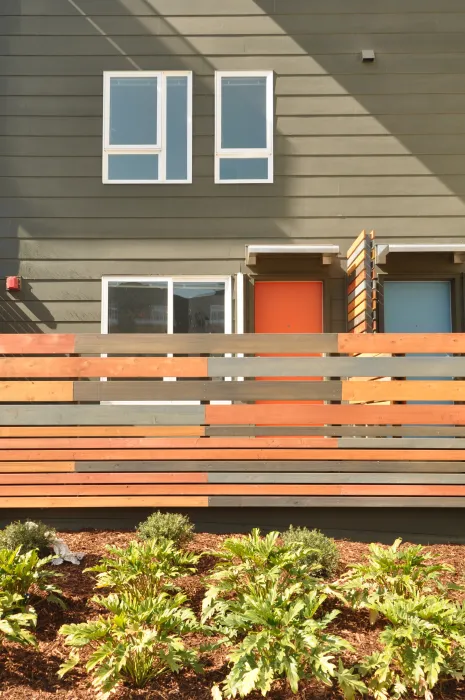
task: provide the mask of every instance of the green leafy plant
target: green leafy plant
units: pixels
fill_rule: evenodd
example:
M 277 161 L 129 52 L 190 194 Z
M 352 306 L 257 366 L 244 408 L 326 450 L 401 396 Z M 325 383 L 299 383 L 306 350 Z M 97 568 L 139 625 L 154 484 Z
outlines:
M 61 591 L 55 584 L 54 580 L 61 575 L 47 568 L 53 557 L 40 558 L 37 550 L 31 550 L 23 553 L 19 547 L 13 550 L 5 549 L 0 549 L 0 591 L 13 594 L 17 594 L 23 598 L 29 597 L 40 591 L 46 593 L 46 601 L 64 607 L 64 603 L 60 597 Z
M 106 609 L 110 615 L 79 624 L 63 625 L 59 633 L 65 636 L 65 645 L 75 648 L 90 647 L 92 652 L 85 665 L 86 670 L 92 674 L 92 684 L 104 700 L 123 682 L 136 687 L 144 687 L 147 683 L 166 671 L 178 672 L 182 667 L 189 666 L 200 672 L 197 652 L 186 647 L 181 636 L 199 630 L 199 624 L 192 610 L 185 606 L 186 596 L 179 593 L 173 596 L 163 592 L 143 599 L 126 594 L 121 595 L 111 594 L 107 598 L 96 597 L 92 599 Z M 81 662 L 79 653 L 73 652 L 61 667 L 59 672 L 60 678 Z
M 377 600 L 384 600 L 386 596 L 393 595 L 411 598 L 423 593 L 431 592 L 435 588 L 444 589 L 439 578 L 445 573 L 453 573 L 454 567 L 438 562 L 436 557 L 420 545 L 416 545 L 400 547 L 402 541 L 399 537 L 392 546 L 386 548 L 376 544 L 370 544 L 370 554 L 366 562 L 353 566 L 337 583 L 353 605 L 368 607 L 371 611 L 371 617 L 374 622 L 377 616 L 376 607 Z
M 227 539 L 224 543 L 222 551 L 216 554 L 220 560 L 211 574 L 203 606 L 202 622 L 212 624 L 215 631 L 224 634 L 223 642 L 229 647 L 230 672 L 221 686 L 215 686 L 212 691 L 214 698 L 244 696 L 256 689 L 266 696 L 276 680 L 283 678 L 287 680 L 293 692 L 297 692 L 300 680 L 315 676 L 328 686 L 337 681 L 347 698 L 353 698 L 356 692 L 364 692 L 364 685 L 356 674 L 332 660 L 344 651 L 352 648 L 344 640 L 327 632 L 326 628 L 339 612 L 335 610 L 318 618 L 316 615 L 327 596 L 325 591 L 329 590 L 320 579 L 310 575 L 313 565 L 309 566 L 306 560 L 313 551 L 300 545 L 282 545 L 278 543 L 279 533 L 273 532 L 261 538 L 258 530 L 254 530 L 248 537 Z
M 36 646 L 37 643 L 33 634 L 30 630 L 36 623 L 36 614 L 33 608 L 26 605 L 22 596 L 16 593 L 0 591 L 0 646 L 3 639 L 25 645 L 31 645 Z
M 43 556 L 50 553 L 51 547 L 56 538 L 56 531 L 49 526 L 39 521 L 31 521 L 16 521 L 10 524 L 0 531 L 0 549 L 15 549 L 21 546 L 21 551 L 25 552 L 36 549 Z
M 318 575 L 327 578 L 334 576 L 338 569 L 340 558 L 340 554 L 337 546 L 334 540 L 326 536 L 318 530 L 310 530 L 305 527 L 295 527 L 291 525 L 287 531 L 283 532 L 281 536 L 284 544 L 290 546 L 295 544 L 299 544 L 313 550 L 306 559 L 306 563 L 310 565 L 316 564 L 320 566 Z
M 433 596 L 418 596 L 407 599 L 399 596 L 389 596 L 383 601 L 379 601 L 376 610 L 387 619 L 389 624 L 379 636 L 384 649 L 365 658 L 358 668 L 359 672 L 365 677 L 371 695 L 378 700 L 384 700 L 415 696 L 422 697 L 426 700 L 433 700 L 432 690 L 440 680 L 461 680 L 465 673 L 465 603 L 460 606 L 450 600 Z
M 144 521 L 140 523 L 137 529 L 138 534 L 141 539 L 146 540 L 152 539 L 157 540 L 169 540 L 180 546 L 184 545 L 192 539 L 193 535 L 194 527 L 189 518 L 183 514 L 157 511 L 153 513 Z
M 102 559 L 98 565 L 84 571 L 97 573 L 97 588 L 108 588 L 117 594 L 126 592 L 134 596 L 142 597 L 151 597 L 163 589 L 172 588 L 173 579 L 193 573 L 200 557 L 190 552 L 179 550 L 173 542 L 165 541 L 149 540 L 145 542 L 132 541 L 125 549 L 109 545 L 105 548 L 111 556 Z
M 307 561 L 314 551 L 302 545 L 287 545 L 279 543 L 280 532 L 270 532 L 262 538 L 258 529 L 254 529 L 247 537 L 234 537 L 225 540 L 219 552 L 211 552 L 219 559 L 210 578 L 205 605 L 209 606 L 208 601 L 217 597 L 218 593 L 231 594 L 245 589 L 250 582 L 262 586 L 266 589 L 270 581 L 269 576 L 278 573 L 284 583 L 288 581 L 296 582 L 300 581 L 310 588 L 320 585 L 321 581 L 312 575 L 320 569 L 318 564 L 308 564 Z

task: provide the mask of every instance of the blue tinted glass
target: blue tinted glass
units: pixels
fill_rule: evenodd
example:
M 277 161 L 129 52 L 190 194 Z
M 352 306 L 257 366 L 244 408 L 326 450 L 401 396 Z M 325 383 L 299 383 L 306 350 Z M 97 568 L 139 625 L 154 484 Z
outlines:
M 158 154 L 115 154 L 108 156 L 108 176 L 109 180 L 158 180 Z
M 157 145 L 157 77 L 143 78 L 115 78 L 110 79 L 110 145 Z
M 220 161 L 220 180 L 268 180 L 268 158 L 253 158 L 249 159 L 239 158 L 222 158 Z
M 266 77 L 226 77 L 222 79 L 221 104 L 222 113 L 221 136 L 221 147 L 226 149 L 233 148 L 267 148 L 266 111 Z
M 188 79 L 184 76 L 167 78 L 167 91 L 166 154 L 166 180 L 186 180 L 188 172 L 188 119 L 187 115 L 188 99 Z

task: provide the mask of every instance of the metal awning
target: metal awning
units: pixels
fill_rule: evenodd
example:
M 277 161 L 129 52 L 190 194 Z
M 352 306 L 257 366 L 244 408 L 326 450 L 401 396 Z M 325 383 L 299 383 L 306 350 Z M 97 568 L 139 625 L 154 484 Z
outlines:
M 295 245 L 291 244 L 285 245 L 268 245 L 246 245 L 245 256 L 246 265 L 256 265 L 257 257 L 262 255 L 271 256 L 296 255 L 320 257 L 322 264 L 329 265 L 334 257 L 339 255 L 340 249 L 338 245 Z
M 413 254 L 424 253 L 453 253 L 455 263 L 461 263 L 464 261 L 465 249 L 465 244 L 452 244 L 448 243 L 444 244 L 401 244 L 377 244 L 375 247 L 375 261 L 377 265 L 381 265 L 386 264 L 388 255 L 392 253 L 409 253 Z

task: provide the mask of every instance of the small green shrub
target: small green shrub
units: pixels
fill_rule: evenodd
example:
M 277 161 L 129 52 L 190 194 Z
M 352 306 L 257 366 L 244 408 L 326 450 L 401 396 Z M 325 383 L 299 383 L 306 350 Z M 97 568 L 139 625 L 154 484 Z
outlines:
M 84 623 L 61 626 L 60 634 L 65 636 L 65 645 L 75 648 L 90 646 L 92 653 L 84 667 L 92 674 L 92 683 L 103 700 L 109 697 L 123 682 L 139 688 L 166 671 L 179 672 L 184 666 L 190 666 L 198 671 L 202 671 L 197 662 L 197 651 L 186 648 L 182 636 L 199 630 L 199 625 L 192 610 L 185 606 L 186 596 L 179 593 L 173 596 L 163 592 L 156 596 L 150 596 L 143 600 L 124 594 L 120 596 L 112 594 L 105 598 L 96 597 L 92 599 L 105 608 L 109 613 L 108 617 L 101 617 Z M 60 678 L 80 663 L 79 653 L 73 652 L 59 670 Z
M 11 593 L 0 590 L 0 645 L 4 639 L 25 645 L 37 645 L 35 638 L 29 628 L 35 626 L 37 617 L 34 609 L 26 605 L 22 596 L 16 593 Z
M 56 531 L 48 525 L 38 521 L 17 521 L 10 524 L 0 531 L 0 548 L 11 549 L 15 549 L 20 546 L 23 553 L 35 549 L 43 556 L 50 553 L 51 546 L 56 537 Z
M 102 558 L 99 564 L 84 571 L 87 572 L 97 572 L 97 588 L 108 588 L 118 594 L 127 593 L 140 598 L 149 597 L 164 589 L 173 588 L 173 579 L 193 573 L 200 557 L 192 553 L 178 549 L 173 542 L 165 541 L 149 540 L 145 542 L 132 541 L 126 548 L 111 546 L 105 547 L 110 556 Z
M 152 539 L 157 540 L 170 540 L 179 546 L 184 545 L 192 539 L 194 527 L 188 517 L 183 514 L 157 511 L 153 513 L 144 521 L 140 523 L 137 529 L 138 534 L 141 539 L 146 540 Z
M 434 596 L 418 596 L 407 599 L 400 596 L 392 595 L 377 603 L 376 610 L 388 620 L 388 625 L 379 636 L 383 646 L 382 650 L 367 657 L 358 665 L 358 670 L 366 680 L 370 695 L 379 700 L 396 699 L 413 696 L 433 700 L 433 690 L 439 681 L 462 680 L 465 674 L 465 603 L 461 606 L 447 599 Z
M 325 578 L 330 578 L 335 575 L 338 569 L 340 558 L 340 554 L 337 546 L 334 540 L 326 536 L 318 530 L 310 530 L 305 527 L 294 527 L 291 525 L 288 530 L 282 533 L 282 539 L 285 545 L 290 546 L 295 544 L 299 544 L 313 550 L 304 560 L 310 565 L 316 564 L 320 566 L 318 574 Z
M 22 598 L 28 597 L 39 591 L 46 593 L 46 601 L 65 607 L 60 597 L 61 591 L 53 582 L 61 575 L 47 568 L 53 557 L 40 558 L 37 550 L 32 550 L 22 553 L 21 547 L 14 549 L 0 549 L 0 591 L 18 595 Z

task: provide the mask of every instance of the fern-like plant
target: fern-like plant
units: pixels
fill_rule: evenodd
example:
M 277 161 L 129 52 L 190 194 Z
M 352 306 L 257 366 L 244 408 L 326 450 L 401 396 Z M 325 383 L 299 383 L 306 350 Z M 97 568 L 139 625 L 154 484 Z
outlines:
M 25 645 L 31 645 L 36 646 L 37 642 L 30 628 L 35 626 L 37 617 L 34 609 L 26 605 L 22 596 L 16 593 L 0 591 L 0 647 L 3 639 Z
M 110 556 L 102 558 L 99 564 L 84 571 L 89 572 L 97 572 L 97 588 L 107 588 L 116 593 L 127 593 L 141 598 L 152 597 L 162 590 L 173 587 L 173 579 L 193 573 L 200 557 L 190 552 L 183 551 L 177 548 L 173 542 L 150 540 L 144 542 L 132 541 L 125 549 L 107 545 L 106 549 Z
M 30 596 L 39 591 L 46 593 L 46 601 L 65 607 L 60 597 L 61 591 L 53 582 L 61 575 L 47 568 L 53 557 L 40 558 L 37 550 L 22 552 L 20 546 L 15 549 L 0 549 L 0 590 L 12 594 L 17 594 L 23 598 Z
M 377 603 L 377 611 L 387 619 L 389 624 L 379 636 L 384 649 L 365 658 L 358 668 L 359 672 L 364 676 L 371 695 L 378 700 L 388 700 L 414 696 L 433 700 L 433 690 L 440 680 L 462 680 L 465 674 L 465 603 L 460 606 L 449 600 L 432 596 L 418 596 L 408 599 L 397 596 L 389 596 Z
M 124 683 L 140 688 L 167 670 L 178 672 L 182 667 L 189 666 L 200 672 L 197 652 L 185 646 L 182 636 L 199 630 L 199 625 L 192 610 L 185 606 L 186 598 L 183 594 L 168 595 L 165 591 L 142 599 L 126 593 L 121 595 L 111 594 L 105 598 L 96 596 L 92 599 L 107 610 L 109 614 L 84 623 L 61 626 L 60 634 L 65 636 L 65 644 L 76 649 L 90 647 L 92 652 L 84 666 L 92 676 L 92 684 L 104 700 L 119 686 Z M 79 653 L 73 652 L 59 670 L 60 678 L 81 662 Z
M 439 578 L 445 573 L 451 573 L 455 571 L 452 566 L 439 562 L 436 557 L 420 545 L 415 545 L 400 547 L 402 541 L 399 537 L 390 547 L 385 547 L 375 544 L 370 544 L 370 552 L 367 561 L 353 566 L 339 581 L 340 588 L 347 596 L 351 603 L 357 607 L 361 606 L 368 607 L 371 611 L 372 622 L 377 618 L 376 604 L 379 599 L 384 600 L 387 595 L 401 596 L 405 598 L 411 598 L 422 594 L 431 592 L 435 587 L 444 589 Z

